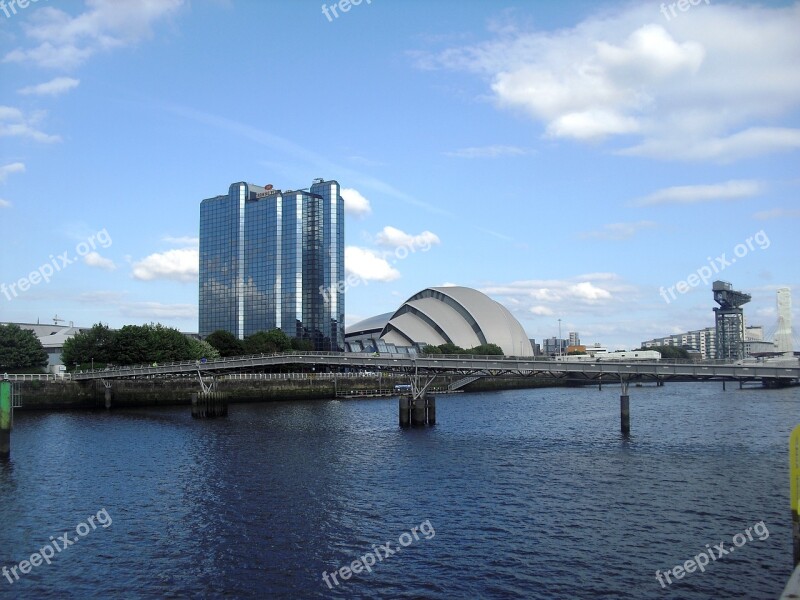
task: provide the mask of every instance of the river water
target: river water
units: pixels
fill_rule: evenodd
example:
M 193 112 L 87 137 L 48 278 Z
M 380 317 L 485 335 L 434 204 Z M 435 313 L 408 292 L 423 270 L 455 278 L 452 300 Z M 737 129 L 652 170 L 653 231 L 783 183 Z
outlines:
M 0 464 L 0 566 L 9 570 L 0 579 L 0 598 L 187 598 L 191 597 L 356 598 L 777 598 L 791 573 L 791 526 L 788 477 L 788 436 L 800 419 L 800 390 L 722 389 L 719 383 L 669 383 L 664 387 L 630 387 L 632 435 L 619 434 L 619 387 L 542 389 L 438 396 L 436 427 L 411 430 L 397 428 L 397 399 L 232 405 L 227 420 L 192 420 L 189 407 L 125 410 L 16 414 L 11 460 Z M 709 565 L 660 584 L 655 576 L 710 550 Z M 19 564 L 41 550 L 51 564 Z

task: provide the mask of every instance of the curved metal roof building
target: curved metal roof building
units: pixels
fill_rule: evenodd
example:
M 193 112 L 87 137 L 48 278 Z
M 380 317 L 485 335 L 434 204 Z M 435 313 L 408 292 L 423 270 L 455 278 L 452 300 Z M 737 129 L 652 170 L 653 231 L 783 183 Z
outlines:
M 533 354 L 530 342 L 523 328 L 514 316 L 503 306 L 477 290 L 459 286 L 426 288 L 406 300 L 397 311 L 365 320 L 348 328 L 347 337 L 379 338 L 388 344 L 398 347 L 407 347 L 422 343 L 433 345 L 452 343 L 463 348 L 469 348 L 489 343 L 498 345 L 506 355 L 529 356 Z

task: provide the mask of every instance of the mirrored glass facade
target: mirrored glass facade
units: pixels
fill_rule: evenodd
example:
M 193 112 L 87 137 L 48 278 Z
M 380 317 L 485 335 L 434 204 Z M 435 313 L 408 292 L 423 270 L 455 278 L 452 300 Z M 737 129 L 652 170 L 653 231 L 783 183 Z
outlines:
M 255 332 L 279 328 L 291 337 L 309 340 L 317 350 L 344 350 L 344 291 L 339 282 L 344 274 L 344 211 L 338 182 L 317 179 L 309 190 L 281 191 L 245 183 L 231 184 L 228 195 L 202 200 L 200 212 L 200 253 L 199 332 L 203 337 L 220 328 L 229 331 L 241 339 Z

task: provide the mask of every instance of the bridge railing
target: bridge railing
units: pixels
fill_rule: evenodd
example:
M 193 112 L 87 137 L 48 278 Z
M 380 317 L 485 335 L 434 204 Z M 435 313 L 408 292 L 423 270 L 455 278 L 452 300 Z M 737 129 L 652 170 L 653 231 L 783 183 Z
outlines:
M 69 381 L 72 377 L 70 373 L 59 373 L 55 374 L 49 373 L 47 374 L 4 374 L 0 375 L 0 378 L 6 378 L 10 381 L 18 382 L 33 381 Z
M 527 363 L 542 363 L 588 364 L 597 363 L 602 364 L 619 362 L 645 364 L 674 365 L 694 365 L 717 366 L 731 365 L 742 366 L 783 366 L 784 360 L 763 362 L 744 360 L 733 361 L 714 359 L 690 359 L 614 358 L 612 353 L 600 358 L 577 360 L 564 357 L 532 356 L 511 356 L 460 354 L 420 354 L 360 353 L 321 351 L 289 351 L 283 352 L 254 354 L 214 359 L 203 362 L 199 360 L 192 360 L 143 364 L 74 372 L 78 374 L 121 374 L 127 371 L 140 371 L 146 369 L 159 368 L 166 369 L 182 367 L 195 367 L 199 369 L 222 368 L 259 359 L 298 356 L 305 358 L 322 357 L 337 357 L 345 359 L 351 358 L 356 360 L 368 358 L 426 362 L 444 360 L 473 360 Z M 798 358 L 785 358 L 786 365 L 798 365 Z

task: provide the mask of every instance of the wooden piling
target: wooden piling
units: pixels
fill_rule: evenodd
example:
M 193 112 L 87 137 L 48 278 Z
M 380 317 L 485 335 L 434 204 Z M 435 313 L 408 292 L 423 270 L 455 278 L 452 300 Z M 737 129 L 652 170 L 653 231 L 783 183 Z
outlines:
M 104 396 L 105 402 L 105 408 L 110 410 L 111 406 L 112 392 L 110 387 L 106 387 L 105 390 Z
M 435 395 L 426 395 L 427 421 L 427 425 L 435 425 L 436 421 L 436 410 Z

